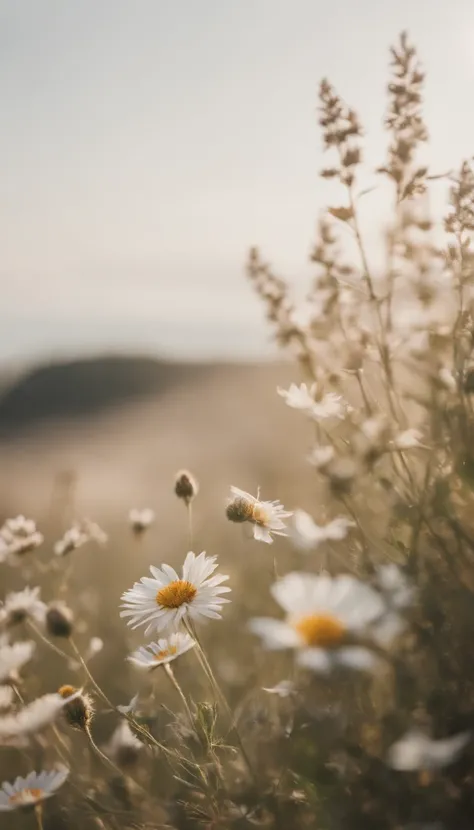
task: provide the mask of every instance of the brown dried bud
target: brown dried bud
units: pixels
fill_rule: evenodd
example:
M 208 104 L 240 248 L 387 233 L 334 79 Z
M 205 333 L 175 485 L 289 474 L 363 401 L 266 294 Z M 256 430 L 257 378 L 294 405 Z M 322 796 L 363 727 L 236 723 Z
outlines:
M 190 504 L 197 494 L 199 489 L 198 483 L 192 474 L 189 471 L 183 470 L 177 474 L 175 481 L 175 494 L 188 505 Z
M 89 695 L 81 693 L 63 707 L 64 716 L 68 724 L 77 729 L 88 730 L 93 716 L 93 709 L 92 700 Z M 59 688 L 58 693 L 64 698 L 69 697 L 79 690 L 69 685 L 65 685 Z
M 50 603 L 47 609 L 45 619 L 47 630 L 51 636 L 69 638 L 73 630 L 73 614 L 66 604 L 60 601 Z
M 247 521 L 252 518 L 254 506 L 250 501 L 242 497 L 239 496 L 228 503 L 226 510 L 226 515 L 229 520 L 236 523 L 241 523 Z

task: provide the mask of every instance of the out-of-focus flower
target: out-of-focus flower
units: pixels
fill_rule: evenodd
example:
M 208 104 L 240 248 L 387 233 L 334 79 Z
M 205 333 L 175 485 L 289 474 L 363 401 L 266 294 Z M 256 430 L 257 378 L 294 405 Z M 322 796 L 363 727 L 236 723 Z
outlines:
M 323 471 L 334 458 L 335 456 L 335 449 L 330 445 L 314 448 L 308 457 L 308 462 L 317 469 Z
M 334 418 L 343 419 L 347 411 L 347 406 L 340 395 L 330 392 L 316 400 L 317 387 L 315 383 L 308 389 L 307 385 L 303 383 L 299 386 L 292 383 L 287 391 L 279 387 L 277 389 L 278 394 L 283 397 L 288 406 L 300 410 L 315 420 L 324 420 L 330 418 Z
M 317 548 L 322 542 L 331 541 L 339 541 L 346 538 L 350 528 L 354 527 L 355 523 L 344 517 L 337 517 L 325 525 L 321 526 L 317 525 L 309 514 L 302 510 L 296 510 L 294 514 L 291 530 L 291 536 L 293 541 L 298 548 L 303 551 L 308 551 Z
M 69 638 L 73 632 L 74 617 L 70 608 L 61 600 L 51 602 L 47 608 L 45 616 L 45 623 L 48 633 L 56 637 L 60 637 Z
M 90 641 L 88 646 L 83 655 L 83 659 L 85 663 L 88 663 L 91 659 L 102 651 L 104 644 L 103 640 L 98 637 L 92 637 Z M 68 663 L 68 667 L 70 671 L 75 671 L 80 670 L 81 666 L 81 662 L 75 659 L 71 659 Z
M 186 470 L 181 470 L 176 475 L 174 488 L 176 496 L 184 501 L 186 505 L 189 505 L 196 496 L 199 490 L 199 485 L 193 474 Z
M 291 696 L 296 693 L 296 688 L 294 683 L 290 680 L 282 680 L 277 684 L 273 687 L 262 687 L 263 691 L 268 692 L 266 693 L 274 694 L 282 698 L 286 698 Z
M 392 443 L 394 448 L 401 451 L 416 448 L 424 446 L 421 442 L 422 438 L 422 433 L 413 427 L 402 432 L 395 436 Z
M 132 766 L 136 761 L 140 753 L 144 748 L 142 742 L 135 736 L 130 727 L 126 718 L 119 722 L 109 741 L 103 748 L 105 754 L 114 760 L 119 766 L 126 767 Z
M 174 632 L 167 638 L 160 639 L 145 646 L 141 646 L 128 657 L 128 660 L 140 668 L 147 669 L 154 669 L 163 664 L 167 664 L 186 652 L 193 648 L 196 644 L 194 640 L 188 633 Z
M 129 516 L 129 520 L 133 533 L 140 535 L 144 533 L 153 522 L 155 518 L 155 514 L 153 510 L 149 508 L 139 509 L 134 508 L 130 510 Z
M 44 540 L 43 535 L 37 530 L 35 522 L 30 519 L 26 519 L 22 514 L 14 518 L 8 519 L 0 529 L 0 561 L 5 561 L 10 556 L 16 557 L 31 552 L 42 544 Z
M 12 686 L 0 686 L 0 711 L 5 711 L 11 708 L 13 701 L 13 696 L 14 694 Z
M 26 705 L 18 711 L 0 718 L 0 745 L 10 739 L 35 734 L 54 722 L 62 709 L 76 698 L 79 692 L 73 692 L 64 698 L 59 694 L 54 693 L 45 695 Z
M 74 728 L 86 731 L 88 730 L 94 713 L 93 701 L 90 695 L 70 685 L 64 685 L 58 689 L 58 696 L 63 702 L 63 714 L 68 724 Z
M 471 732 L 465 732 L 440 740 L 432 740 L 420 731 L 413 730 L 406 733 L 401 739 L 391 746 L 388 756 L 388 764 L 393 768 L 400 771 L 429 770 L 438 769 L 448 766 L 458 759 L 471 739 Z
M 415 597 L 415 588 L 409 581 L 401 569 L 394 562 L 377 567 L 376 585 L 385 597 L 389 606 L 396 609 L 404 609 L 409 607 L 413 604 Z
M 94 542 L 102 546 L 106 544 L 108 538 L 106 533 L 102 530 L 98 524 L 87 519 L 74 524 L 54 546 L 54 551 L 56 555 L 62 557 L 90 542 Z
M 287 613 L 286 621 L 267 618 L 256 618 L 251 621 L 251 630 L 262 638 L 265 646 L 270 649 L 292 648 L 296 650 L 296 658 L 298 663 L 315 671 L 326 672 L 338 665 L 361 669 L 372 669 L 378 660 L 367 645 L 367 641 L 375 638 L 377 624 L 386 612 L 386 605 L 382 597 L 370 587 L 350 575 L 328 576 L 292 572 L 276 582 L 271 589 L 274 598 Z
M 0 646 L 0 682 L 7 680 L 13 672 L 17 671 L 30 660 L 36 647 L 35 643 L 31 641 L 23 641 L 12 644 L 5 643 Z
M 120 713 L 125 715 L 132 713 L 136 710 L 137 701 L 138 702 L 139 695 L 137 692 L 132 698 L 128 704 L 124 705 L 117 705 L 117 709 Z
M 192 552 L 188 552 L 184 563 L 181 578 L 171 566 L 164 564 L 159 568 L 150 565 L 151 577 L 144 577 L 129 590 L 122 595 L 123 605 L 119 616 L 131 618 L 127 623 L 133 628 L 146 624 L 145 636 L 154 630 L 161 631 L 169 627 L 176 628 L 181 621 L 187 617 L 194 621 L 199 621 L 203 618 L 221 619 L 222 604 L 230 602 L 219 594 L 230 592 L 230 588 L 221 586 L 228 579 L 227 575 L 212 575 L 217 568 L 216 557 L 209 557 L 203 552 L 197 556 Z
M 13 783 L 3 782 L 0 791 L 0 811 L 9 811 L 33 806 L 54 795 L 66 780 L 70 772 L 66 767 L 55 771 L 30 772 L 25 778 L 18 776 Z
M 26 587 L 22 591 L 9 593 L 6 597 L 4 604 L 0 609 L 0 622 L 5 623 L 10 626 L 24 621 L 25 619 L 29 618 L 43 623 L 46 609 L 46 605 L 39 599 L 40 589 L 39 587 L 32 588 Z
M 269 544 L 273 542 L 272 535 L 288 535 L 284 520 L 292 515 L 292 511 L 286 511 L 280 501 L 263 501 L 236 487 L 231 486 L 232 498 L 228 500 L 226 511 L 227 518 L 233 522 L 239 523 L 248 522 L 253 525 L 253 535 L 255 539 Z

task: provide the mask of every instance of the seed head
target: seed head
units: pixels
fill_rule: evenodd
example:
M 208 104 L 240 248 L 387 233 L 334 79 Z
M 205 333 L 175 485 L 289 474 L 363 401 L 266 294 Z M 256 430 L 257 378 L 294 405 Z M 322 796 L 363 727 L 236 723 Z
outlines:
M 188 505 L 190 504 L 197 494 L 199 489 L 199 485 L 193 475 L 188 471 L 182 470 L 176 475 L 174 490 L 177 497 L 183 500 Z
M 226 515 L 229 520 L 233 522 L 240 523 L 248 521 L 252 518 L 254 506 L 251 502 L 241 497 L 235 497 L 227 506 L 226 511 Z
M 60 601 L 50 603 L 45 616 L 47 630 L 52 636 L 68 638 L 71 636 L 73 629 L 73 613 L 66 604 Z
M 82 693 L 73 700 L 66 704 L 63 708 L 64 716 L 68 724 L 74 728 L 84 730 L 88 729 L 93 716 L 93 706 L 92 699 L 88 694 Z M 76 688 L 70 685 L 65 685 L 57 689 L 62 698 L 66 698 L 78 691 Z

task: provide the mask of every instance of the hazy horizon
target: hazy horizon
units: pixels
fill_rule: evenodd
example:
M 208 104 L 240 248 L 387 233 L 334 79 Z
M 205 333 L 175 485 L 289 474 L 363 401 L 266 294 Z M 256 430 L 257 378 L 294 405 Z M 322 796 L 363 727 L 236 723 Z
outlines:
M 468 103 L 474 77 L 474 7 L 465 0 L 424 4 L 402 0 L 390 7 L 375 0 L 334 0 L 330 5 L 312 0 L 246 0 L 225 4 L 213 0 L 133 3 L 122 0 L 23 0 L 0 0 L 2 125 L 0 143 L 3 166 L 0 212 L 2 307 L 0 311 L 0 346 L 3 362 L 46 358 L 85 352 L 138 350 L 181 357 L 257 357 L 271 349 L 262 308 L 244 279 L 246 249 L 257 243 L 278 272 L 300 284 L 310 272 L 307 261 L 319 208 L 340 198 L 331 184 L 319 181 L 318 171 L 324 163 L 316 115 L 318 82 L 326 74 L 360 115 L 366 130 L 366 156 L 373 167 L 382 161 L 386 142 L 381 126 L 385 104 L 389 45 L 407 27 L 428 73 L 425 111 L 432 138 L 428 154 L 435 172 L 444 172 L 474 152 L 474 117 Z M 383 214 L 375 193 L 365 207 L 369 242 L 378 234 L 372 216 Z

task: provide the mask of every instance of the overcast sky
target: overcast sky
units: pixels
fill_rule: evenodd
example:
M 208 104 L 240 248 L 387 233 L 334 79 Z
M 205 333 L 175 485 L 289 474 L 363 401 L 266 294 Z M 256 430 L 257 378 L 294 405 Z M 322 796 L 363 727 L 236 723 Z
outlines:
M 248 245 L 258 243 L 281 272 L 297 280 L 309 272 L 306 262 L 318 210 L 332 192 L 316 175 L 323 162 L 316 120 L 317 89 L 320 78 L 326 74 L 359 112 L 368 133 L 367 151 L 376 166 L 383 158 L 384 138 L 381 128 L 389 46 L 402 28 L 409 28 L 428 71 L 426 114 L 433 139 L 429 157 L 440 172 L 474 153 L 474 5 L 471 0 L 330 0 L 0 0 L 0 271 L 1 275 L 0 344 L 2 359 L 36 357 L 110 347 L 196 356 L 227 353 L 242 356 L 258 353 L 267 336 L 260 307 L 244 280 L 243 265 Z

